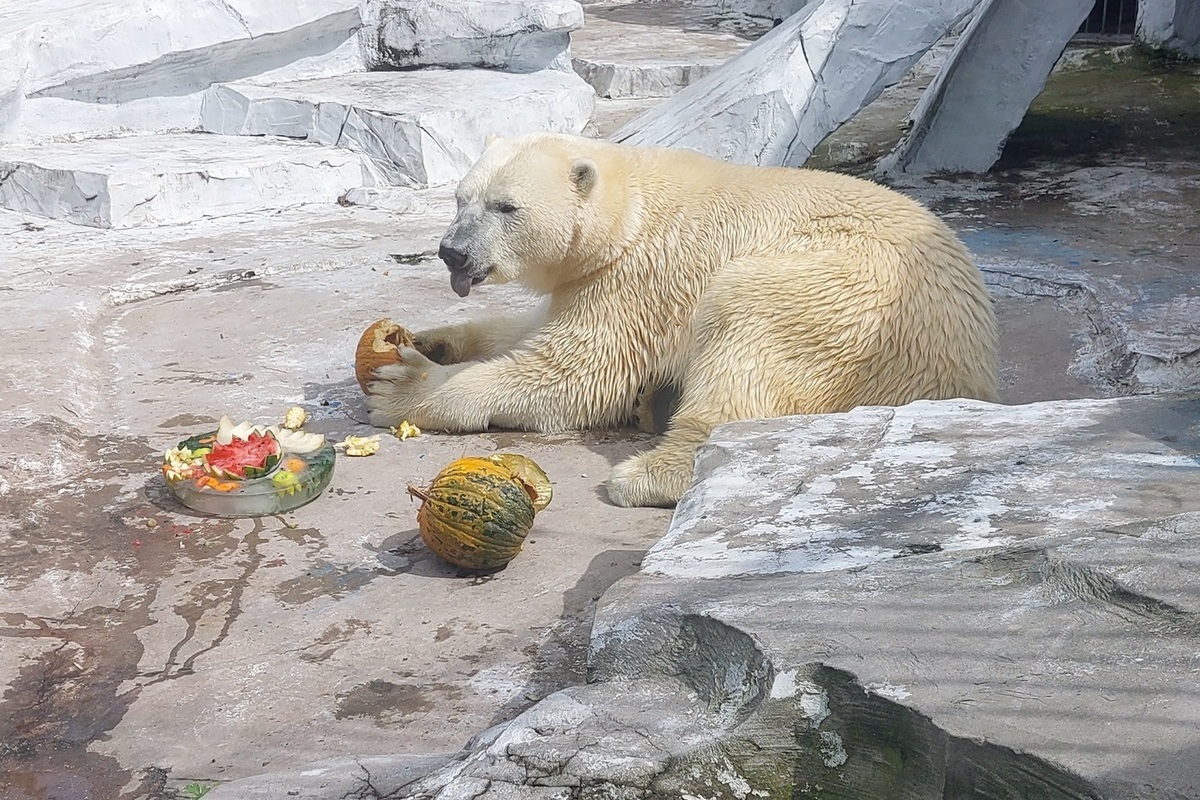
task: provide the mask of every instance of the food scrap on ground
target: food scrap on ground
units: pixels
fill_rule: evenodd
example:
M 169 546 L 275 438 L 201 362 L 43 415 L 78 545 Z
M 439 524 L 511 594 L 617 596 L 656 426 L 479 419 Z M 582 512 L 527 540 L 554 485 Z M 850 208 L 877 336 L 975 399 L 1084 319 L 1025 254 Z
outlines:
M 346 437 L 343 441 L 335 445 L 335 448 L 344 450 L 346 455 L 355 457 L 372 455 L 378 451 L 380 444 L 380 435 L 368 436 L 351 436 Z
M 398 427 L 391 427 L 390 430 L 392 434 L 402 441 L 411 438 L 421 435 L 421 431 L 417 426 L 412 424 L 407 421 L 403 421 Z

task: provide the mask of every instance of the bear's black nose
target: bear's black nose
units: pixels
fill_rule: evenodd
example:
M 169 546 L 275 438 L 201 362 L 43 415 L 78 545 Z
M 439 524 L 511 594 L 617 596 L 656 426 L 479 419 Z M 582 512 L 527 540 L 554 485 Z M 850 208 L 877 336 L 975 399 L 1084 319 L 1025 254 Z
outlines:
M 444 244 L 440 244 L 438 252 L 439 258 L 451 269 L 460 269 L 467 263 L 468 257 L 465 252 L 449 247 Z

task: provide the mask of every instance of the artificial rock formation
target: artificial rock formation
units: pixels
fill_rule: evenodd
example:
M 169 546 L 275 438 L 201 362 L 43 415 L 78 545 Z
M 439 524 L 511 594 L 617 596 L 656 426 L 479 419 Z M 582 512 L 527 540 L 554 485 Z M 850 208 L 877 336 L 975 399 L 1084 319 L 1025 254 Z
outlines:
M 548 70 L 522 76 L 489 70 L 424 69 L 401 72 L 379 72 L 266 86 L 247 83 L 216 85 L 206 95 L 202 113 L 202 128 L 209 132 L 234 135 L 278 135 L 352 150 L 369 155 L 389 182 L 408 187 L 450 183 L 460 178 L 481 153 L 487 134 L 511 135 L 542 130 L 579 133 L 591 116 L 595 95 L 589 86 L 574 73 Z
M 105 0 L 89 5 L 86 26 L 74 14 L 64 14 L 47 0 L 34 0 L 0 20 L 0 60 L 22 65 L 23 93 L 30 98 L 53 97 L 100 103 L 114 103 L 151 96 L 180 95 L 202 90 L 214 81 L 234 80 L 267 72 L 303 59 L 331 54 L 353 37 L 361 24 L 358 0 L 317 0 L 300 4 L 282 4 L 261 0 L 233 0 L 221 3 L 178 3 L 171 0 Z
M 1073 0 L 1046 7 L 1033 7 L 1019 0 L 985 0 L 958 41 L 947 62 L 922 95 L 911 116 L 911 129 L 896 150 L 879 164 L 881 174 L 907 173 L 921 174 L 939 171 L 985 172 L 998 160 L 1006 138 L 1021 122 L 1031 102 L 1040 93 L 1053 66 L 1094 5 L 1093 0 Z M 1039 32 L 1035 37 L 1027 34 L 1033 28 Z
M 844 0 L 818 0 L 807 5 L 725 65 L 619 129 L 611 139 L 633 144 L 688 147 L 721 159 L 745 163 L 799 166 L 823 138 L 908 72 L 921 55 L 974 8 L 978 0 L 948 0 L 938 3 L 870 4 Z
M 320 0 L 285 7 L 263 0 L 184 5 L 167 0 L 99 1 L 83 20 L 65 13 L 54 0 L 35 0 L 0 18 L 0 140 L 11 144 L 0 156 L 0 207 L 102 228 L 159 225 L 307 203 L 329 203 L 381 184 L 415 187 L 455 182 L 481 152 L 486 135 L 544 130 L 580 132 L 591 117 L 595 92 L 569 68 L 569 32 L 582 24 L 582 9 L 574 0 L 542 0 L 536 3 L 472 2 Z M 450 67 L 480 65 L 508 70 L 410 69 L 433 64 Z M 368 66 L 391 68 L 385 72 L 366 72 Z M 379 58 L 381 42 L 390 55 Z
M 1200 58 L 1200 3 L 1195 0 L 1140 0 L 1136 25 L 1137 38 L 1149 45 L 1162 48 L 1192 58 Z
M 517 72 L 530 72 L 548 68 L 570 70 L 569 48 L 570 32 L 584 26 L 583 9 L 575 0 L 415 0 L 366 0 L 363 41 L 369 67 L 413 68 L 430 66 L 499 68 Z
M 373 184 L 376 180 L 370 162 L 358 154 L 275 140 L 267 141 L 233 137 L 182 135 L 141 136 L 8 147 L 0 155 L 0 207 L 105 229 L 171 224 L 250 211 L 312 203 L 333 203 L 350 188 Z

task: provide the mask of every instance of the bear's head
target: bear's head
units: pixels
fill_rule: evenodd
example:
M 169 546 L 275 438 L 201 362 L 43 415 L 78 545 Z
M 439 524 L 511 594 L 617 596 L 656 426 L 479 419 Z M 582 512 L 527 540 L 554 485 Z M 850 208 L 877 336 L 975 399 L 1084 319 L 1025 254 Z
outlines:
M 484 153 L 463 178 L 456 190 L 457 213 L 441 241 L 438 253 L 450 271 L 452 289 L 464 298 L 476 284 L 516 282 L 544 295 L 594 269 L 595 243 L 610 226 L 600 218 L 611 205 L 610 189 L 602 185 L 602 175 L 595 159 L 588 156 L 596 145 L 582 138 L 547 134 L 533 134 L 506 139 L 490 137 Z

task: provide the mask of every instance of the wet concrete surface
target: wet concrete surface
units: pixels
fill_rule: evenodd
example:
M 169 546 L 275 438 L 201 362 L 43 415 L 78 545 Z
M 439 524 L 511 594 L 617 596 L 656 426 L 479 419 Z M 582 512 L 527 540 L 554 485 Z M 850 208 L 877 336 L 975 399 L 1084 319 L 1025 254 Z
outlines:
M 444 269 L 427 256 L 453 212 L 447 195 L 429 192 L 415 213 L 399 216 L 364 208 L 308 208 L 143 231 L 95 231 L 21 215 L 0 213 L 0 432 L 6 445 L 0 475 L 0 796 L 8 800 L 171 798 L 189 781 L 220 781 L 342 755 L 451 752 L 489 724 L 507 719 L 551 691 L 583 680 L 585 647 L 595 601 L 613 581 L 636 570 L 642 554 L 664 531 L 669 512 L 613 508 L 601 488 L 610 464 L 651 441 L 629 430 L 544 437 L 510 433 L 387 439 L 376 457 L 339 460 L 330 489 L 314 503 L 287 514 L 255 520 L 223 520 L 186 514 L 168 498 L 156 475 L 161 451 L 226 414 L 271 422 L 297 402 L 309 408 L 314 429 L 336 437 L 370 432 L 350 364 L 359 330 L 387 314 L 417 328 L 528 303 L 517 293 L 489 287 L 460 302 L 450 291 Z M 1200 316 L 1196 314 L 1200 131 L 1183 100 L 1200 100 L 1195 74 L 1123 58 L 1055 76 L 993 175 L 942 176 L 905 188 L 943 213 L 974 249 L 996 293 L 1002 327 L 1004 400 L 1010 402 L 1143 391 L 1192 379 Z M 501 573 L 479 578 L 447 566 L 422 548 L 405 483 L 421 483 L 460 454 L 515 449 L 537 458 L 557 484 L 555 501 L 537 520 L 525 551 Z M 865 163 L 846 159 L 831 166 L 860 171 Z
M 896 181 L 897 187 L 927 203 L 953 225 L 976 254 L 994 292 L 1002 325 L 1004 399 L 1010 403 L 1042 398 L 1125 394 L 1195 386 L 1200 376 L 1200 228 L 1196 215 L 1200 194 L 1200 64 L 1167 60 L 1132 46 L 1081 46 L 1068 51 L 1006 146 L 999 164 L 986 175 L 944 175 Z M 930 53 L 913 75 L 892 89 L 819 147 L 809 165 L 871 176 L 875 160 L 900 140 L 905 116 L 946 51 L 944 46 Z

